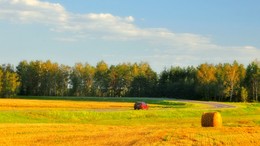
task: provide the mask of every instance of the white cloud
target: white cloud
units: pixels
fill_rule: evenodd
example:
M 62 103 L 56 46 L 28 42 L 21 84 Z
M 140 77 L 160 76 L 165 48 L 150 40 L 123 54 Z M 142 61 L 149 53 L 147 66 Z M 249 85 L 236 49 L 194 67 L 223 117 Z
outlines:
M 67 21 L 67 20 L 69 16 L 64 8 L 59 4 L 52 3 L 39 1 L 37 0 L 0 0 L 0 19 L 6 19 L 18 23 L 22 22 L 23 23 L 36 23 L 34 22 L 46 24 L 59 25 Z
M 208 43 L 207 38 L 194 34 L 182 33 L 184 34 L 176 34 L 166 29 L 162 28 L 152 28 L 142 29 L 133 24 L 134 20 L 134 16 L 121 17 L 117 16 L 107 13 L 102 13 L 98 14 L 94 13 L 86 14 L 77 14 L 66 11 L 64 7 L 59 4 L 39 1 L 40 0 L 0 0 L 0 18 L 10 20 L 18 23 L 20 22 L 25 23 L 35 23 L 35 22 L 44 24 L 51 25 L 51 30 L 61 32 L 68 32 L 79 33 L 92 34 L 99 39 L 102 38 L 117 39 L 136 39 L 157 40 L 161 41 L 163 39 L 166 41 L 170 41 L 176 44 L 185 44 L 191 46 L 195 46 L 205 42 Z
M 36 0 L 0 0 L 0 19 L 7 20 L 16 23 L 37 23 L 47 25 L 53 31 L 67 33 L 70 38 L 62 37 L 53 39 L 59 41 L 74 42 L 78 40 L 90 39 L 101 39 L 117 41 L 136 40 L 142 40 L 142 43 L 146 44 L 150 52 L 145 55 L 138 57 L 141 57 L 155 65 L 164 64 L 173 64 L 191 65 L 198 61 L 216 62 L 231 61 L 236 60 L 244 62 L 252 61 L 260 56 L 260 49 L 253 46 L 222 46 L 212 43 L 209 37 L 196 34 L 186 33 L 175 33 L 164 28 L 140 28 L 134 24 L 135 20 L 133 16 L 121 17 L 106 13 L 102 13 L 98 14 L 94 13 L 84 14 L 78 14 L 69 12 L 61 5 L 57 3 L 53 3 Z M 159 48 L 159 51 L 154 51 L 154 49 Z
M 129 16 L 124 19 L 129 22 L 134 22 L 134 17 L 130 16 Z

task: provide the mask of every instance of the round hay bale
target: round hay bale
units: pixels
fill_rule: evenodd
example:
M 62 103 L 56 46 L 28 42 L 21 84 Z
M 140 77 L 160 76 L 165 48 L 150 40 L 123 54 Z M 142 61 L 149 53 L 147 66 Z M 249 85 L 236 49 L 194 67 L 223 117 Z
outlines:
M 222 125 L 222 118 L 220 113 L 218 112 L 212 112 L 210 113 L 203 113 L 202 117 L 201 118 L 201 123 L 202 127 L 221 127 Z

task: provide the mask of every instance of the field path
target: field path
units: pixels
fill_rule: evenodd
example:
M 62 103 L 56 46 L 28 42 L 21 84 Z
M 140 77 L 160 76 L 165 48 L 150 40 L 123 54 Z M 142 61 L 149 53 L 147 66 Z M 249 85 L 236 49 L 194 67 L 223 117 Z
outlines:
M 222 102 L 205 101 L 192 100 L 180 99 L 179 99 L 163 98 L 158 98 L 158 100 L 164 100 L 173 101 L 177 101 L 191 103 L 195 103 L 204 104 L 210 106 L 212 108 L 218 109 L 227 108 L 236 108 L 236 106 L 228 104 L 226 104 Z
M 176 99 L 176 101 L 186 102 L 190 103 L 194 103 L 205 104 L 211 106 L 211 107 L 216 109 L 227 108 L 235 108 L 236 106 L 231 105 L 223 103 L 216 102 L 210 101 L 202 101 L 190 100 Z

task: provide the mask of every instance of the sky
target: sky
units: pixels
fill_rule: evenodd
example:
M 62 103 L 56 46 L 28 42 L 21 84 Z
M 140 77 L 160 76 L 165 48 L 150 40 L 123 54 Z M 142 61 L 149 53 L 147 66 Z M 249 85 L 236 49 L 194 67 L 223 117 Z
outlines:
M 148 62 L 155 71 L 159 72 L 171 66 L 179 66 L 183 67 L 192 66 L 197 66 L 203 63 L 231 63 L 235 60 L 245 65 L 245 66 L 256 59 L 260 60 L 260 0 L 254 0 L 159 0 L 57 0 L 0 0 L 0 64 L 9 63 L 16 65 L 23 60 L 31 61 L 32 60 L 50 60 L 58 63 L 73 66 L 76 62 L 87 63 L 95 66 L 97 62 L 102 60 L 111 65 L 115 65 L 128 62 L 132 63 Z

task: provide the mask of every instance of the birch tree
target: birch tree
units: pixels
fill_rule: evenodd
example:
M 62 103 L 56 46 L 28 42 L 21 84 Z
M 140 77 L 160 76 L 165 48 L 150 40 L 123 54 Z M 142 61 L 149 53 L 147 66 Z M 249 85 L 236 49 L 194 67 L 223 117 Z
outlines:
M 204 97 L 208 100 L 210 99 L 210 96 L 214 96 L 213 91 L 212 93 L 214 87 L 213 87 L 215 83 L 217 78 L 216 77 L 216 69 L 214 65 L 210 64 L 202 64 L 198 67 L 197 72 L 197 76 L 198 82 L 199 82 L 201 86 L 201 91 L 202 89 L 204 93 Z
M 258 101 L 258 97 L 260 90 L 260 62 L 256 61 L 253 62 L 247 66 L 246 72 L 246 76 L 245 81 L 249 90 L 249 95 L 250 93 L 251 100 L 256 101 Z

